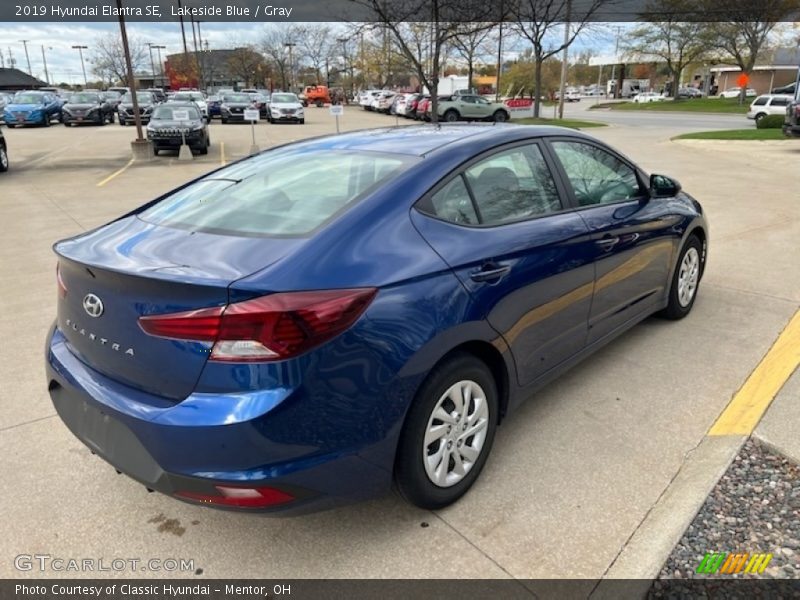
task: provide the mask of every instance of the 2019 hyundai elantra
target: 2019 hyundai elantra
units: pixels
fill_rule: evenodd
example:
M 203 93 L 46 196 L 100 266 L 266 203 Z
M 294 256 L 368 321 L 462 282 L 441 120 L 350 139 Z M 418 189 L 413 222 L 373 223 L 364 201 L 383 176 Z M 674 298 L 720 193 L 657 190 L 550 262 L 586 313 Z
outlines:
M 300 513 L 373 496 L 395 486 L 405 498 L 421 507 L 439 508 L 455 501 L 471 487 L 487 460 L 498 424 L 538 388 L 639 321 L 656 312 L 677 320 L 691 311 L 706 261 L 708 228 L 701 206 L 668 176 L 647 175 L 630 160 L 589 136 L 563 128 L 510 126 L 417 127 L 364 131 L 288 144 L 213 171 L 101 227 L 57 243 L 58 316 L 45 344 L 49 392 L 60 417 L 80 440 L 117 469 L 149 487 L 186 501 L 217 507 L 279 513 Z

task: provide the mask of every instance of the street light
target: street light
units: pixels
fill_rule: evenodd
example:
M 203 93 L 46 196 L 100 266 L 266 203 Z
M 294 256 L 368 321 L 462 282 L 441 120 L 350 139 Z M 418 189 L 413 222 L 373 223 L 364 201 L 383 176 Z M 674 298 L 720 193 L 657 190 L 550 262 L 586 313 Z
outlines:
M 153 87 L 157 87 L 155 81 L 155 67 L 152 50 L 153 49 L 153 45 L 151 42 L 147 42 L 149 54 L 151 65 L 151 71 L 153 78 Z
M 43 44 L 41 47 L 43 63 L 46 81 L 49 86 L 50 82 L 45 51 L 45 47 Z M 52 47 L 49 47 L 50 50 L 52 50 Z
M 166 49 L 166 45 L 152 45 L 151 48 L 157 50 L 159 69 L 159 73 L 161 88 L 164 84 L 164 77 L 163 64 L 161 56 L 161 50 Z
M 20 41 L 24 46 L 27 63 L 28 68 L 28 72 L 32 77 L 32 70 L 29 56 L 27 46 L 27 42 L 31 40 L 20 40 Z
M 88 87 L 88 80 L 86 74 L 83 52 L 84 49 L 88 49 L 88 46 L 82 45 L 73 45 L 71 49 L 78 49 L 79 51 L 81 62 L 84 81 L 84 87 Z
M 289 56 L 290 82 L 289 80 L 290 92 L 294 85 L 294 76 L 293 53 L 293 49 L 297 44 L 293 42 L 287 42 L 283 45 L 289 49 Z
M 346 43 L 350 40 L 345 37 L 337 38 L 336 41 L 342 43 L 343 55 L 344 61 L 345 73 L 347 72 L 347 66 L 348 60 Z M 352 95 L 354 88 L 354 77 L 353 68 L 351 64 L 350 74 L 351 94 Z

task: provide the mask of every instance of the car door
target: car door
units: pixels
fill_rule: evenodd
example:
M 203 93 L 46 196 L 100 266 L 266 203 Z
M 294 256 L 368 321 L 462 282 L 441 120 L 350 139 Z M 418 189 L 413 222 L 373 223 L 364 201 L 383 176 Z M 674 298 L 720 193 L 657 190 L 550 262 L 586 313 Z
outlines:
M 589 253 L 591 242 L 586 222 L 563 202 L 565 190 L 552 174 L 550 162 L 539 143 L 527 142 L 495 150 L 472 161 L 435 188 L 412 209 L 412 220 L 421 234 L 452 269 L 474 300 L 474 320 L 486 319 L 504 338 L 514 356 L 520 385 L 526 385 L 582 349 L 586 343 L 594 270 Z
M 770 114 L 779 115 L 784 115 L 786 111 L 786 107 L 790 104 L 792 98 L 788 97 L 773 97 L 769 104 L 770 110 Z
M 458 110 L 462 117 L 467 118 L 476 118 L 476 110 L 475 97 L 464 95 L 462 96 L 454 96 L 455 103 Z
M 596 277 L 589 322 L 589 344 L 600 339 L 631 321 L 653 311 L 663 300 L 667 291 L 670 267 L 681 236 L 676 227 L 681 218 L 669 210 L 669 201 L 651 200 L 639 170 L 608 149 L 592 141 L 553 138 L 548 142 L 580 215 L 590 230 L 593 242 L 591 251 L 595 264 Z

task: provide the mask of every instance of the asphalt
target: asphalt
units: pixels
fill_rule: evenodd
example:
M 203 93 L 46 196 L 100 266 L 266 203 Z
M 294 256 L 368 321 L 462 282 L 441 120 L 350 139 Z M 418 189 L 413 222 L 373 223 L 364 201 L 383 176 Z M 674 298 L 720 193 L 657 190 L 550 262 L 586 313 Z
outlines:
M 800 305 L 800 209 L 792 192 L 800 146 L 792 142 L 752 144 L 671 142 L 681 115 L 670 115 L 662 126 L 619 124 L 588 131 L 620 149 L 650 171 L 673 175 L 703 204 L 711 222 L 710 260 L 693 313 L 680 323 L 649 319 L 537 394 L 500 428 L 490 460 L 476 487 L 456 505 L 434 513 L 413 508 L 391 495 L 355 506 L 295 519 L 265 519 L 190 506 L 147 491 L 91 455 L 56 418 L 46 390 L 41 349 L 55 310 L 55 263 L 50 247 L 54 241 L 101 224 L 192 177 L 249 152 L 250 126 L 212 125 L 212 154 L 186 164 L 166 155 L 151 163 L 127 165 L 133 130 L 111 125 L 103 128 L 6 130 L 13 169 L 0 177 L 0 222 L 6 224 L 0 243 L 0 298 L 5 309 L 0 316 L 0 454 L 3 458 L 4 535 L 0 539 L 0 577 L 88 576 L 92 574 L 16 570 L 13 557 L 27 552 L 79 558 L 185 558 L 195 561 L 185 577 L 355 577 L 600 578 L 606 576 L 643 577 L 655 574 L 744 439 L 740 436 L 707 437 L 707 432 L 774 343 Z M 758 433 L 793 452 L 791 429 L 800 421 L 795 382 L 778 394 Z M 336 130 L 327 109 L 311 109 L 305 126 L 257 126 L 257 142 L 261 147 Z M 346 108 L 342 129 L 393 124 L 395 119 Z M 125 571 L 110 576 L 160 577 L 164 572 Z

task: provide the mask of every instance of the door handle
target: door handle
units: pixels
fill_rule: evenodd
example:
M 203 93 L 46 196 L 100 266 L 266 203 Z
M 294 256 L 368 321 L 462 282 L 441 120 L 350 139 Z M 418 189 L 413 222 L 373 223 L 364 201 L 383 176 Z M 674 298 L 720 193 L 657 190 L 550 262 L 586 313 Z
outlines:
M 498 281 L 506 275 L 510 271 L 511 267 L 508 265 L 497 265 L 489 264 L 491 265 L 486 265 L 479 270 L 473 271 L 470 275 L 471 279 L 476 282 L 494 282 Z
M 607 236 L 599 240 L 596 240 L 596 244 L 604 251 L 610 251 L 613 247 L 619 243 L 620 239 L 618 236 Z

